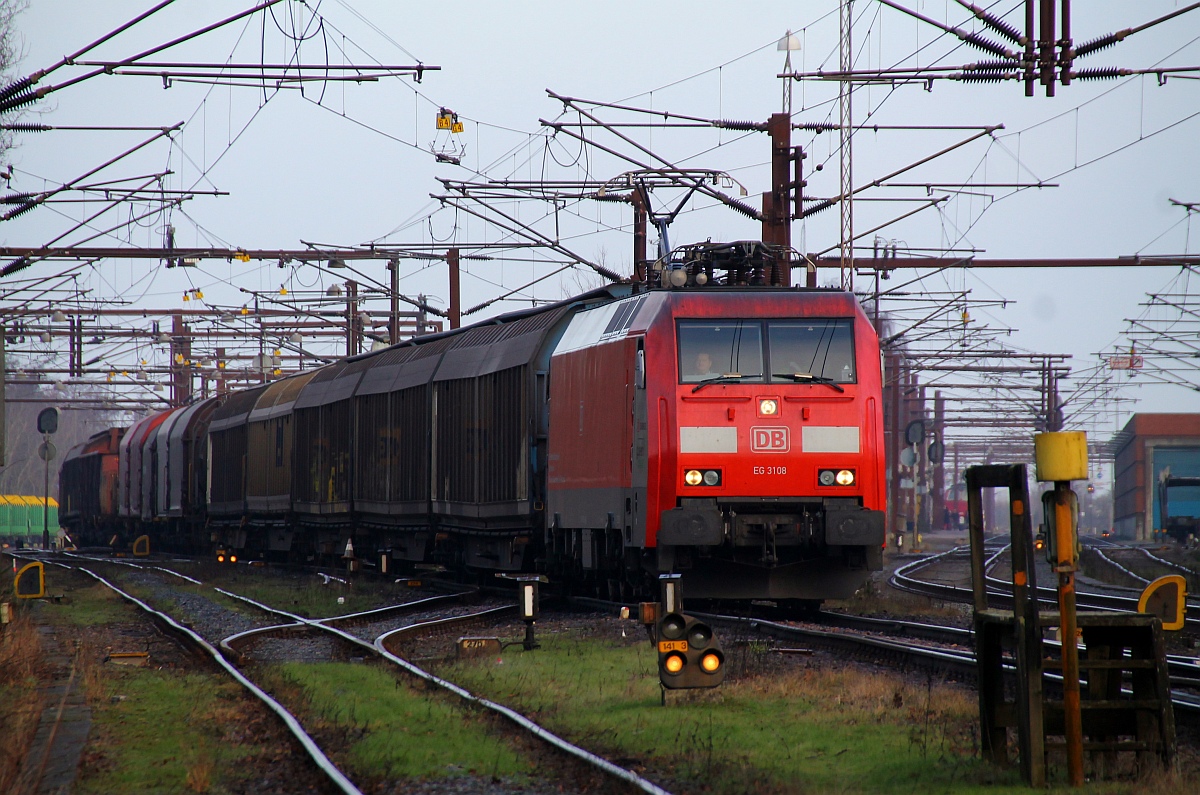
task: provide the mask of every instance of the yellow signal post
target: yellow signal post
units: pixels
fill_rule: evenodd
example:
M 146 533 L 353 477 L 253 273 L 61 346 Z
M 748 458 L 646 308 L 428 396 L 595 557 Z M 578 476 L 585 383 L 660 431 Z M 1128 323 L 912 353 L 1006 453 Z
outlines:
M 1087 449 L 1086 434 L 1082 432 L 1050 432 L 1035 435 L 1035 459 L 1038 482 L 1054 482 L 1054 490 L 1043 495 L 1043 503 L 1047 511 L 1047 524 L 1052 527 L 1062 643 L 1063 701 L 1068 777 L 1071 787 L 1081 787 L 1084 781 L 1082 749 L 1082 724 L 1077 637 L 1075 575 L 1077 500 L 1069 481 L 1087 479 Z

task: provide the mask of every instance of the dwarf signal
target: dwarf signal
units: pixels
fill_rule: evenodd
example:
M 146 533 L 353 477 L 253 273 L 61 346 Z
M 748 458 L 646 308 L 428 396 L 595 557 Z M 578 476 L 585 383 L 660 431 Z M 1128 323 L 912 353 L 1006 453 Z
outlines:
M 669 689 L 702 688 L 719 686 L 724 680 L 724 657 L 719 644 L 710 626 L 693 617 L 680 613 L 667 613 L 656 624 L 656 643 L 659 661 L 659 675 L 662 686 Z

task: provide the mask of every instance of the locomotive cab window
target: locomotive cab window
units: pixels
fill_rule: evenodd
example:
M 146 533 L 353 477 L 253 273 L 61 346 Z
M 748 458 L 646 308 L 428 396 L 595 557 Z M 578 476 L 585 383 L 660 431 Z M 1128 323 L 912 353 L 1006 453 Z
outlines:
M 770 371 L 773 380 L 783 380 L 790 376 L 809 375 L 836 383 L 856 383 L 856 377 L 853 340 L 852 320 L 848 318 L 770 321 L 768 327 Z
M 732 375 L 745 382 L 760 382 L 764 381 L 762 328 L 760 322 L 731 320 L 718 322 L 704 321 L 682 321 L 678 328 L 679 350 L 679 371 L 681 383 L 694 383 Z
M 833 384 L 855 383 L 857 379 L 853 339 L 853 320 L 849 318 L 811 318 L 805 319 L 698 321 L 680 321 L 678 331 L 680 383 L 696 383 L 716 379 L 746 383 L 818 381 Z

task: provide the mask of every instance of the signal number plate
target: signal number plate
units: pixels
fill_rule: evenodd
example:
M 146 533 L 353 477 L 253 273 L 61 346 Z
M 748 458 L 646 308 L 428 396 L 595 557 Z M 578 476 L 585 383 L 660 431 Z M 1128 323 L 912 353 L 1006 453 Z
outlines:
M 688 648 L 688 641 L 685 639 L 676 641 L 660 641 L 658 644 L 658 651 L 661 653 L 668 653 L 673 651 L 682 652 L 686 652 Z

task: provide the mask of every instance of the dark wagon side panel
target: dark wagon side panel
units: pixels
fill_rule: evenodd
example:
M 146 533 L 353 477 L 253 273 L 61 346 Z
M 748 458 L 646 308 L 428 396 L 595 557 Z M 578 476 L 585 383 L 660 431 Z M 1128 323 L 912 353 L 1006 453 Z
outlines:
M 542 387 L 550 350 L 575 307 L 561 306 L 506 322 L 472 328 L 461 333 L 443 357 L 433 380 L 434 451 L 433 512 L 445 523 L 470 528 L 530 527 L 529 517 L 535 512 L 531 479 L 536 434 L 545 408 L 544 399 L 535 396 Z
M 246 474 L 248 451 L 247 423 L 249 415 L 261 395 L 268 387 L 264 385 L 233 394 L 214 413 L 209 428 L 208 483 L 208 510 L 210 518 L 216 522 L 240 522 L 246 511 Z
M 162 413 L 162 419 L 148 432 L 143 448 L 141 461 L 140 502 L 140 517 L 143 522 L 152 522 L 166 517 L 158 511 L 159 501 L 160 483 L 165 472 L 167 440 L 172 427 L 186 407 L 179 407 Z
M 192 518 L 206 509 L 207 475 L 207 432 L 212 416 L 221 403 L 222 398 L 211 398 L 189 406 L 172 427 L 168 440 L 165 486 L 160 492 L 160 510 L 162 514 L 175 518 L 187 517 Z
M 354 471 L 356 475 L 354 490 L 355 509 L 368 521 L 385 525 L 402 524 L 428 525 L 430 492 L 430 443 L 431 379 L 451 339 L 441 339 L 430 343 L 393 348 L 382 353 L 364 374 L 354 398 L 355 430 Z
M 327 525 L 344 525 L 350 522 L 351 496 L 351 455 L 352 439 L 351 398 L 371 356 L 364 359 L 339 361 L 322 369 L 304 386 L 294 404 L 296 442 L 292 485 L 293 509 L 299 521 Z
M 281 522 L 291 509 L 292 468 L 294 444 L 294 426 L 293 407 L 302 390 L 319 371 L 313 370 L 275 382 L 263 392 L 248 418 L 247 510 L 255 521 Z

